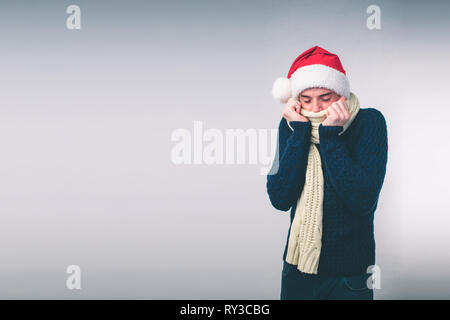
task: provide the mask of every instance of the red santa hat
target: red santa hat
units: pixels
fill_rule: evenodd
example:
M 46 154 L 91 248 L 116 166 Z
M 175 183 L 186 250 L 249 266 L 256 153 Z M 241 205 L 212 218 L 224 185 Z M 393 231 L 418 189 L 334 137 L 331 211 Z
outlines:
M 318 87 L 327 88 L 348 99 L 350 96 L 350 89 L 348 80 L 339 58 L 336 54 L 331 53 L 320 47 L 314 46 L 298 56 L 292 64 L 288 73 L 287 78 L 279 77 L 274 83 L 272 89 L 272 94 L 273 98 L 285 104 L 291 97 L 297 99 L 299 94 L 304 90 L 309 88 Z

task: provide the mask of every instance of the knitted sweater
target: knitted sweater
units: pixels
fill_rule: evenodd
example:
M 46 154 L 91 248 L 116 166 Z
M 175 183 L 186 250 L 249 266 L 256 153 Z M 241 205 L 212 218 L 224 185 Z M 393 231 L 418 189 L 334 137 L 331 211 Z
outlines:
M 321 158 L 324 181 L 322 245 L 319 261 L 318 275 L 349 275 L 366 273 L 368 267 L 375 264 L 374 216 L 386 171 L 388 150 L 386 121 L 381 112 L 373 108 L 361 108 L 350 127 L 341 135 L 337 134 L 342 131 L 343 126 L 319 126 L 319 150 Z M 290 211 L 290 225 L 282 260 L 286 259 L 288 241 L 298 199 L 304 186 L 306 167 L 312 127 L 310 122 L 290 121 L 293 132 L 283 117 L 279 124 L 276 156 L 271 170 L 267 176 L 267 190 L 271 204 L 277 209 L 283 211 Z M 305 276 L 318 276 L 304 273 Z

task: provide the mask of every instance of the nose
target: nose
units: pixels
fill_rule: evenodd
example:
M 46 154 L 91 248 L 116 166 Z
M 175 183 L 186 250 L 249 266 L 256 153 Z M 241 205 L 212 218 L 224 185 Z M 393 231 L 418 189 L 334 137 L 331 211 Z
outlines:
M 312 104 L 312 112 L 320 112 L 321 110 L 321 106 L 320 102 L 317 101 L 317 99 L 313 99 Z

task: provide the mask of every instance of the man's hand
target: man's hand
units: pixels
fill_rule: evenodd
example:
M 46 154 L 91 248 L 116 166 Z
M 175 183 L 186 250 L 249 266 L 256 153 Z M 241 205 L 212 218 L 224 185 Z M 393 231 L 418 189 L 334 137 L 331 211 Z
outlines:
M 331 104 L 326 110 L 326 118 L 322 123 L 323 126 L 343 126 L 350 118 L 350 116 L 346 102 L 346 98 L 342 96 L 339 100 Z
M 296 121 L 308 122 L 309 120 L 305 117 L 300 114 L 301 108 L 301 103 L 298 101 L 292 98 L 290 98 L 286 104 L 286 105 L 282 112 L 282 116 L 289 122 Z

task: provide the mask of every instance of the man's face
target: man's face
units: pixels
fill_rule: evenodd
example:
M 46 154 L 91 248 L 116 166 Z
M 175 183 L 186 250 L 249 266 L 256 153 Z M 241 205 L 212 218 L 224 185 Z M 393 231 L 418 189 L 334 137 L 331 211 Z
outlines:
M 331 90 L 323 88 L 311 88 L 305 90 L 301 92 L 299 96 L 299 100 L 301 103 L 302 108 L 308 111 L 315 112 L 319 112 L 326 109 L 334 102 L 338 101 L 341 96 Z

